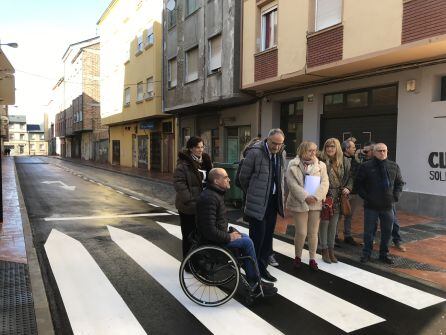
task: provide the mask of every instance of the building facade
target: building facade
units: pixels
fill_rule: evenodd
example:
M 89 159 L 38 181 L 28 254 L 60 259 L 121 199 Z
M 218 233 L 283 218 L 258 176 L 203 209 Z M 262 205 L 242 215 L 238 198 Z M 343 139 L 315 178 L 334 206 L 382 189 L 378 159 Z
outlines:
M 103 66 L 101 68 L 101 78 L 104 85 L 102 97 L 102 122 L 110 127 L 110 150 L 108 159 L 109 163 L 161 172 L 173 172 L 175 155 L 175 124 L 173 116 L 162 114 L 162 31 L 161 19 L 162 5 L 161 1 L 149 1 L 113 1 L 101 17 L 98 23 L 101 33 L 102 43 L 101 58 Z
M 98 149 L 101 145 L 101 141 L 108 144 L 108 132 L 107 128 L 101 124 L 100 115 L 100 84 L 99 80 L 100 64 L 100 46 L 99 37 L 95 37 L 90 39 L 72 44 L 67 49 L 62 58 L 64 66 L 64 74 L 52 90 L 57 92 L 60 96 L 59 102 L 60 110 L 55 118 L 55 122 L 59 122 L 64 119 L 65 124 L 63 135 L 60 126 L 58 131 L 60 143 L 64 148 L 59 150 L 66 157 L 80 158 L 87 160 L 101 160 L 101 154 Z
M 262 134 L 272 127 L 280 127 L 285 131 L 288 156 L 293 157 L 301 140 L 311 140 L 322 145 L 327 138 L 335 137 L 341 140 L 354 136 L 359 149 L 366 141 L 383 142 L 389 146 L 389 157 L 400 165 L 406 184 L 399 206 L 405 210 L 427 215 L 446 216 L 446 163 L 442 135 L 446 127 L 446 58 L 446 30 L 445 17 L 446 3 L 439 0 L 430 1 L 428 6 L 421 0 L 363 2 L 351 0 L 311 0 L 296 2 L 292 0 L 248 0 L 243 2 L 243 59 L 242 88 L 260 96 Z
M 235 162 L 239 160 L 240 152 L 248 141 L 259 132 L 256 97 L 240 92 L 241 68 L 240 56 L 241 46 L 240 35 L 242 2 L 235 0 L 224 1 L 220 0 L 201 1 L 191 0 L 168 1 L 164 0 L 164 82 L 163 87 L 164 113 L 178 115 L 178 148 L 184 147 L 189 136 L 199 136 L 203 138 L 207 152 L 214 161 L 227 162 Z
M 29 155 L 48 155 L 48 141 L 46 140 L 45 131 L 43 125 L 33 124 L 27 124 L 26 127 L 28 137 L 28 141 Z
M 9 136 L 8 140 L 4 144 L 4 148 L 10 150 L 10 156 L 16 156 L 29 155 L 29 148 L 28 135 L 26 125 L 26 115 L 9 115 Z

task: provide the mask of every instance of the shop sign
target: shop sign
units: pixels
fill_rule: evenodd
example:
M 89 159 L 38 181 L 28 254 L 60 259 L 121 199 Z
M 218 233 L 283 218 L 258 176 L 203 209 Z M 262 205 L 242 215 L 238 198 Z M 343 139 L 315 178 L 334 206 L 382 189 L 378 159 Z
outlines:
M 428 161 L 429 165 L 432 169 L 437 169 L 429 171 L 429 179 L 432 181 L 446 181 L 446 152 L 431 152 L 428 157 Z
M 139 124 L 140 129 L 155 130 L 156 128 L 156 124 L 154 120 L 149 120 L 145 121 L 141 121 Z

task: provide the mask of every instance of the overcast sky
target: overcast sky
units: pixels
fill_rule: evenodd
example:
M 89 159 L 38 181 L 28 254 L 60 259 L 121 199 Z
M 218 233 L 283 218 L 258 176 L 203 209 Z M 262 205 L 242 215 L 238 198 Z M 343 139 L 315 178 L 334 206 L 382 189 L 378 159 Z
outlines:
M 0 22 L 0 43 L 17 42 L 20 46 L 16 49 L 5 46 L 1 47 L 16 70 L 16 107 L 10 106 L 10 114 L 26 114 L 28 123 L 43 123 L 43 114 L 51 98 L 51 89 L 62 75 L 61 59 L 67 47 L 71 44 L 96 36 L 96 23 L 111 1 L 109 0 L 0 0 L 0 8 L 2 15 Z

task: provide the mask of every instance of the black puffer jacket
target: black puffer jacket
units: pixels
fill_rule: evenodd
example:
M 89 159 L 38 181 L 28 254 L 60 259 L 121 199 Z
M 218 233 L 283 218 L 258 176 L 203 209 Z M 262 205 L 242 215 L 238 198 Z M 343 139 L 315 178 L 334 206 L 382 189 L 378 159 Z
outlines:
M 203 179 L 206 181 L 207 176 L 212 167 L 210 156 L 205 153 L 202 154 L 202 163 L 200 164 L 192 159 L 188 150 L 179 152 L 177 166 L 173 174 L 174 186 L 176 193 L 175 205 L 179 212 L 186 214 L 195 214 L 197 200 L 204 187 Z M 206 171 L 206 175 L 199 171 L 199 169 Z
M 355 187 L 358 193 L 364 200 L 364 207 L 376 210 L 391 210 L 393 203 L 398 201 L 402 191 L 404 183 L 401 174 L 399 166 L 394 162 L 387 159 L 383 161 L 382 162 L 375 158 L 365 162 L 359 167 L 355 183 Z M 386 189 L 383 186 L 383 178 L 380 166 L 380 164 L 384 164 L 387 171 L 390 187 Z
M 230 242 L 230 236 L 228 232 L 228 223 L 226 217 L 226 209 L 224 201 L 224 196 L 225 192 L 214 185 L 209 185 L 200 195 L 197 202 L 197 211 L 196 218 L 198 239 L 200 243 L 225 244 Z

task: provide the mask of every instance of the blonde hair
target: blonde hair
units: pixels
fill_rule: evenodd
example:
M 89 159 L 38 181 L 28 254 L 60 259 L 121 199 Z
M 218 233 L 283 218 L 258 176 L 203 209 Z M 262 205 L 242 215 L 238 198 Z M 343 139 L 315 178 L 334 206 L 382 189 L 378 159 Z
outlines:
M 322 159 L 326 162 L 331 161 L 331 164 L 336 167 L 340 167 L 343 166 L 343 153 L 339 140 L 335 138 L 330 138 L 325 141 L 325 142 L 323 146 L 322 153 Z M 336 152 L 333 158 L 330 158 L 326 153 L 326 148 L 328 145 L 332 145 L 334 144 L 336 148 Z
M 317 148 L 317 144 L 313 142 L 309 141 L 302 141 L 297 150 L 297 156 L 301 157 L 302 158 L 309 150 L 311 146 L 316 146 L 316 150 Z

